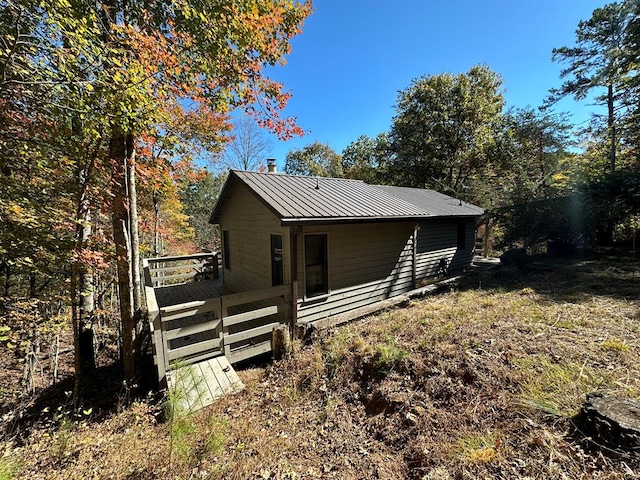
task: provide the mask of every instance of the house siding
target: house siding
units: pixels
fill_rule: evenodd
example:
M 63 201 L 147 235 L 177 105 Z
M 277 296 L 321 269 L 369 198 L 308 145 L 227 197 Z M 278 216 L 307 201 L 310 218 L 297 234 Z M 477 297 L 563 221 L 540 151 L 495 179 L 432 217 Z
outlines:
M 439 273 L 438 268 L 443 258 L 446 265 L 447 273 L 455 273 L 468 267 L 473 259 L 475 236 L 475 223 L 473 219 L 447 220 L 441 219 L 421 222 L 418 234 L 416 253 L 416 280 L 434 277 Z M 457 222 L 465 222 L 465 250 L 457 250 Z
M 328 237 L 329 294 L 325 297 L 306 299 L 301 294 L 298 303 L 298 321 L 302 324 L 340 314 L 407 292 L 413 288 L 413 268 L 412 264 L 413 246 L 412 239 L 414 224 L 410 222 L 401 223 L 321 226 L 313 227 L 305 226 L 301 235 L 312 233 L 326 233 Z M 298 277 L 301 285 L 300 292 L 304 292 L 304 241 L 298 241 Z
M 467 268 L 472 259 L 475 237 L 475 224 L 472 218 L 429 219 L 421 222 L 415 249 L 416 259 L 415 268 L 413 263 L 415 222 L 402 222 L 326 225 L 307 225 L 301 228 L 297 243 L 298 287 L 299 293 L 297 315 L 298 323 L 309 323 L 348 312 L 411 291 L 419 280 L 436 276 L 440 259 L 445 258 L 448 274 Z M 270 234 L 283 235 L 284 265 L 284 284 L 291 284 L 291 267 L 289 227 L 283 227 L 279 218 L 243 185 L 235 184 L 220 213 L 220 229 L 229 231 L 230 269 L 224 269 L 224 286 L 231 291 L 244 291 L 271 287 L 271 261 Z M 304 234 L 328 234 L 328 295 L 305 298 Z M 465 250 L 458 250 L 457 224 L 465 221 Z
M 283 235 L 284 263 L 284 284 L 290 283 L 290 259 L 286 253 L 289 249 L 289 229 L 281 226 L 280 221 L 270 210 L 249 191 L 244 187 L 236 185 L 226 201 L 220 216 L 220 224 L 221 230 L 229 230 L 230 269 L 225 268 L 223 274 L 224 285 L 228 290 L 237 292 L 271 287 L 271 258 L 270 239 L 271 234 L 279 234 Z

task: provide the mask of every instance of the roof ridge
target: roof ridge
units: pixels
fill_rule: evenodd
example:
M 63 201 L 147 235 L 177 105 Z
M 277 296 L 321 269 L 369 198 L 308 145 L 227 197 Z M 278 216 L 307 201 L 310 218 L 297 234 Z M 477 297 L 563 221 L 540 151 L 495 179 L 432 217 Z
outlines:
M 246 170 L 230 169 L 230 172 L 246 174 L 254 175 L 267 176 L 274 176 L 294 178 L 305 179 L 310 179 L 314 180 L 317 178 L 329 180 L 340 181 L 352 182 L 357 183 L 362 183 L 367 184 L 362 180 L 358 179 L 354 179 L 333 177 L 302 175 L 284 173 L 276 172 L 278 173 L 260 172 Z

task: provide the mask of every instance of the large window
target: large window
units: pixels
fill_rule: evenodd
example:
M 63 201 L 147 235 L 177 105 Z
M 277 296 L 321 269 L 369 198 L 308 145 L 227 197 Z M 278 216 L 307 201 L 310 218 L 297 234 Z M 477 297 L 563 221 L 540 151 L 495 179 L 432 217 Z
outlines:
M 283 266 L 283 239 L 282 235 L 272 234 L 271 237 L 271 264 L 272 282 L 272 286 L 283 285 L 284 281 L 283 275 L 284 271 Z
M 311 297 L 328 294 L 329 290 L 328 281 L 327 237 L 327 234 L 315 234 L 313 235 L 305 235 L 304 239 L 305 271 L 305 296 Z
M 222 234 L 223 252 L 224 266 L 226 269 L 230 269 L 230 262 L 229 239 L 229 231 L 227 230 L 223 230 Z

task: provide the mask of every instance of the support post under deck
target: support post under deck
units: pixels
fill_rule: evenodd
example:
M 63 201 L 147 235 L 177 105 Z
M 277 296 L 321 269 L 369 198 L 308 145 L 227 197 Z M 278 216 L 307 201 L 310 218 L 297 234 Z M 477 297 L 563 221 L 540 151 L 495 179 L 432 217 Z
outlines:
M 298 258 L 297 254 L 298 252 L 297 241 L 302 229 L 301 227 L 289 227 L 290 235 L 290 260 L 291 270 L 290 274 L 291 278 L 291 314 L 290 333 L 292 340 L 295 336 L 295 332 L 297 325 L 297 318 L 298 312 L 297 308 L 298 296 Z

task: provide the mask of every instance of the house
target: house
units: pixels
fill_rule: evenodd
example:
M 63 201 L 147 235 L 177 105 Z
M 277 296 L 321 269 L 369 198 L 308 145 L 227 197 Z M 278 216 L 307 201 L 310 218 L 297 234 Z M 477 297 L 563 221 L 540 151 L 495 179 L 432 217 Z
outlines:
M 358 180 L 294 176 L 231 170 L 213 212 L 210 222 L 221 226 L 224 286 L 229 291 L 258 290 L 280 285 L 291 285 L 293 325 L 321 322 L 331 318 L 344 320 L 377 303 L 411 291 L 424 280 L 464 270 L 472 261 L 475 238 L 475 220 L 484 212 L 481 208 L 434 191 L 411 188 L 370 185 Z

